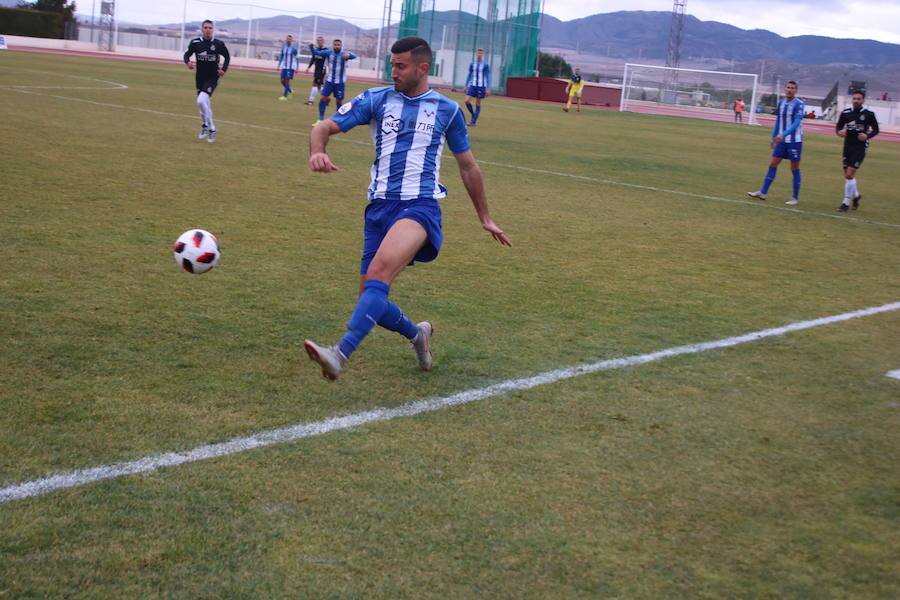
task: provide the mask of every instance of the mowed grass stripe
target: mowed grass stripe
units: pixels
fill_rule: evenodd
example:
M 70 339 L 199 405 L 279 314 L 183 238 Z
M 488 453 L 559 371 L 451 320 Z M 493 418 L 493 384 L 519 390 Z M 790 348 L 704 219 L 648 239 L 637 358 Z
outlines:
M 791 208 L 770 204 L 703 194 L 680 190 L 676 190 L 599 178 L 576 174 L 534 168 L 479 159 L 480 164 L 566 178 L 577 179 L 606 185 L 626 187 L 653 192 L 742 205 L 760 208 L 765 208 L 803 215 L 811 215 L 877 226 L 900 228 L 900 224 L 857 218 L 853 218 L 835 214 Z M 1 89 L 27 94 L 31 94 L 113 108 L 130 110 L 171 117 L 196 119 L 197 115 L 191 115 L 96 101 L 87 99 L 37 92 L 14 87 Z M 260 125 L 217 118 L 216 122 L 247 128 L 309 137 L 309 132 Z M 341 142 L 367 146 L 372 143 L 340 137 L 331 139 Z
M 329 419 L 266 431 L 255 435 L 233 439 L 223 443 L 201 446 L 186 452 L 173 452 L 147 457 L 137 460 L 64 473 L 0 489 L 0 503 L 44 495 L 60 489 L 83 486 L 95 482 L 228 455 L 280 443 L 284 443 L 376 422 L 408 417 L 485 399 L 518 390 L 526 390 L 588 374 L 645 364 L 672 357 L 729 347 L 789 333 L 900 309 L 900 301 L 888 304 L 754 332 L 709 342 L 679 346 L 645 354 L 612 359 L 545 372 L 534 376 L 505 381 L 488 387 L 466 390 L 447 397 L 415 401 L 390 409 L 381 408 Z

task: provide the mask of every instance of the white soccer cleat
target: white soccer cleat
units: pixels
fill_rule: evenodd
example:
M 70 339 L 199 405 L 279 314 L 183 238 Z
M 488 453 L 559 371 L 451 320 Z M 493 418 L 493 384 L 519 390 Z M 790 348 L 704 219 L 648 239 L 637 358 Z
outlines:
M 799 200 L 796 198 L 792 198 L 784 203 L 787 205 L 791 205 L 791 206 L 799 204 Z
M 337 346 L 324 347 L 320 346 L 307 339 L 304 344 L 305 349 L 311 360 L 320 365 L 324 377 L 332 381 L 336 380 L 342 372 L 347 359 L 340 351 Z
M 216 130 L 209 130 L 207 139 L 208 143 L 214 143 L 216 140 Z
M 762 200 L 766 200 L 767 198 L 767 194 L 766 194 L 761 191 L 757 191 L 753 192 L 746 192 L 749 197 L 757 198 Z
M 201 140 L 206 138 L 209 132 L 208 128 L 204 123 L 201 127 L 200 132 L 198 138 L 199 139 Z
M 418 332 L 417 337 L 410 343 L 415 351 L 420 369 L 424 371 L 428 371 L 432 368 L 433 358 L 430 348 L 430 339 L 433 333 L 433 326 L 427 322 L 422 322 L 417 324 Z

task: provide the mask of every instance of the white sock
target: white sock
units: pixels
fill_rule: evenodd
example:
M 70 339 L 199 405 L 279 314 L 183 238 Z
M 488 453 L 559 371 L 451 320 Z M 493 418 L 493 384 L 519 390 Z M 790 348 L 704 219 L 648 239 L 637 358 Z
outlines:
M 856 178 L 849 180 L 849 182 L 851 185 L 852 197 L 856 197 L 860 195 L 859 194 L 857 183 L 855 179 Z
M 315 100 L 318 90 L 318 89 L 314 84 L 311 88 L 309 98 L 309 102 L 313 102 Z
M 843 202 L 844 205 L 849 205 L 850 199 L 853 195 L 853 189 L 852 180 L 845 180 L 845 186 Z
M 211 106 L 210 96 L 205 92 L 201 92 L 198 97 L 198 103 L 201 107 L 201 111 L 204 115 L 207 126 L 211 131 L 215 131 L 215 126 L 213 120 L 213 114 Z
M 208 121 L 206 113 L 206 105 L 203 98 L 205 97 L 209 98 L 203 93 L 199 93 L 196 100 L 201 119 L 202 126 L 208 127 Z

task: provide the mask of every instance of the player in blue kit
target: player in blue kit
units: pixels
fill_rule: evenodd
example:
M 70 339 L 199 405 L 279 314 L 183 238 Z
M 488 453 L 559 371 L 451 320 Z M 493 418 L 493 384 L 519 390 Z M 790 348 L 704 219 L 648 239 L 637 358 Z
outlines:
M 482 99 L 490 95 L 490 68 L 488 63 L 483 60 L 484 52 L 483 48 L 478 48 L 476 52 L 476 60 L 470 63 L 466 83 L 466 90 L 465 105 L 471 116 L 469 126 L 475 126 L 480 113 Z M 471 102 L 474 97 L 477 106 L 473 109 Z
M 281 82 L 284 87 L 284 93 L 277 99 L 282 100 L 287 100 L 293 91 L 290 85 L 296 70 L 299 65 L 299 58 L 298 49 L 293 44 L 293 39 L 292 35 L 287 35 L 284 44 L 279 53 L 277 66 L 280 70 L 280 76 Z
M 786 158 L 790 160 L 793 179 L 793 196 L 784 204 L 791 205 L 798 205 L 801 179 L 800 172 L 800 164 L 802 149 L 802 120 L 806 114 L 804 103 L 796 97 L 797 85 L 796 81 L 788 81 L 785 90 L 785 97 L 779 101 L 776 113 L 776 118 L 770 145 L 773 150 L 772 158 L 761 189 L 755 192 L 747 192 L 748 196 L 765 200 L 767 196 L 768 190 L 776 175 L 778 166 L 782 160 Z
M 333 93 L 336 103 L 336 110 L 340 108 L 344 99 L 346 76 L 346 64 L 348 60 L 357 59 L 357 54 L 342 51 L 342 40 L 334 39 L 332 49 L 321 50 L 312 45 L 309 46 L 311 53 L 316 56 L 323 56 L 326 60 L 327 75 L 322 89 L 319 104 L 319 118 L 312 126 L 318 125 L 325 117 L 326 108 Z
M 395 85 L 367 90 L 343 106 L 335 115 L 314 128 L 310 136 L 310 169 L 324 173 L 338 170 L 326 152 L 329 137 L 363 124 L 370 127 L 375 149 L 365 219 L 358 302 L 349 320 L 346 333 L 337 345 L 324 347 L 307 340 L 304 346 L 310 358 L 320 366 L 325 377 L 333 381 L 341 374 L 349 357 L 376 324 L 405 336 L 414 348 L 420 370 L 430 370 L 433 362 L 430 343 L 433 328 L 429 322 L 414 323 L 388 297 L 391 284 L 407 265 L 435 260 L 442 245 L 441 212 L 438 200 L 446 196 L 447 190 L 439 181 L 441 154 L 445 141 L 456 158 L 462 179 L 482 226 L 502 245 L 511 246 L 510 239 L 490 218 L 481 171 L 471 151 L 465 120 L 458 104 L 429 88 L 427 75 L 433 55 L 428 44 L 423 38 L 407 37 L 397 41 L 391 48 L 391 75 Z

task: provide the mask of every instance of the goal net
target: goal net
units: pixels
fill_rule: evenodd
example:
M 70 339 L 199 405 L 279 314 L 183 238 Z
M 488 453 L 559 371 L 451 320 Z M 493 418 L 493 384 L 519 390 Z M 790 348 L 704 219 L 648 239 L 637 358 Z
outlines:
M 667 67 L 629 63 L 625 65 L 620 110 L 729 121 L 739 120 L 736 116 L 736 102 L 744 101 L 740 122 L 756 125 L 757 74 L 739 73 Z

